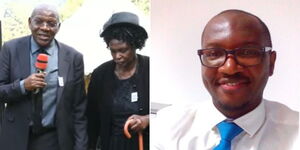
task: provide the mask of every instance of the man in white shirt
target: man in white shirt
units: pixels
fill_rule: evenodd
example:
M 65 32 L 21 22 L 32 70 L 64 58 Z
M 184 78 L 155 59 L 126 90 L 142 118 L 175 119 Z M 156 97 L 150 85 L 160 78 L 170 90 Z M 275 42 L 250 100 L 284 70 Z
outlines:
M 151 139 L 151 149 L 162 150 L 270 150 L 285 150 L 296 149 L 294 145 L 298 136 L 299 117 L 299 113 L 282 104 L 263 99 L 263 92 L 268 79 L 273 73 L 276 56 L 276 52 L 272 50 L 272 44 L 270 34 L 266 25 L 256 16 L 247 12 L 236 10 L 226 10 L 212 18 L 207 24 L 202 34 L 202 49 L 198 50 L 198 54 L 201 60 L 202 66 L 202 78 L 205 86 L 212 97 L 212 102 L 179 108 L 177 107 L 170 107 L 159 111 L 156 117 L 152 120 Z

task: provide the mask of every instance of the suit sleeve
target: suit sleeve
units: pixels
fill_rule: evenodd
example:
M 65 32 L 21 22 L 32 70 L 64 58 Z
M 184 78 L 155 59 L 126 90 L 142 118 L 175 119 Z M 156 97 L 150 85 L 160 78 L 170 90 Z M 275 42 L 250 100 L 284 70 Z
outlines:
M 84 69 L 83 58 L 81 54 L 75 55 L 76 58 L 73 60 L 75 60 L 74 64 L 75 70 L 74 68 L 75 74 L 74 72 L 75 80 L 75 89 L 74 96 L 75 100 L 73 105 L 74 109 L 73 114 L 74 126 L 75 132 L 74 136 L 75 140 L 74 150 L 86 150 L 87 148 L 88 137 L 87 136 L 87 120 L 85 115 L 86 107 L 86 98 L 84 86 Z
M 13 61 L 11 57 L 9 45 L 8 47 L 6 43 L 5 42 L 0 53 L 0 102 L 5 103 L 6 103 L 20 99 L 21 96 L 24 96 L 21 91 L 20 83 L 20 79 L 14 80 L 16 81 L 11 81 L 11 76 L 10 78 L 11 72 L 11 61 Z
M 99 136 L 100 120 L 98 116 L 99 112 L 98 111 L 98 103 L 97 98 L 100 90 L 99 89 L 97 86 L 98 85 L 97 82 L 100 77 L 99 78 L 99 74 L 98 74 L 94 71 L 92 74 L 88 90 L 88 105 L 87 109 L 88 125 L 88 131 L 89 143 L 88 145 L 89 149 L 96 149 L 98 138 Z M 97 89 L 99 90 L 96 90 Z

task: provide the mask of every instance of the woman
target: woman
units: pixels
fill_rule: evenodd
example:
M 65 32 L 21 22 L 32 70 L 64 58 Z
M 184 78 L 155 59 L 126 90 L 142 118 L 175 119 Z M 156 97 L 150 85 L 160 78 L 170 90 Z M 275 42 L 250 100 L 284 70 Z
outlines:
M 108 48 L 111 52 L 113 60 L 104 63 L 94 70 L 92 74 L 90 84 L 88 90 L 88 110 L 87 108 L 88 121 L 89 145 L 90 149 L 95 149 L 98 140 L 101 150 L 138 150 L 138 139 L 137 132 L 142 131 L 144 140 L 144 149 L 149 150 L 149 57 L 136 54 L 136 50 L 144 47 L 145 42 L 148 37 L 147 33 L 143 27 L 139 26 L 138 21 L 138 17 L 134 14 L 126 12 L 122 12 L 111 15 L 112 16 L 106 23 L 100 36 L 104 38 Z M 130 120 L 129 129 L 132 135 L 131 139 L 126 138 L 123 132 L 123 128 L 126 121 Z

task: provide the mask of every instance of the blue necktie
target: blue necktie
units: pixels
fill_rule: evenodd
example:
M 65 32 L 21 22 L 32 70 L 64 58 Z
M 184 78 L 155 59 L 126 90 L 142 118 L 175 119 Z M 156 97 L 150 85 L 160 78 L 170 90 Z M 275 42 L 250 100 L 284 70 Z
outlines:
M 213 149 L 216 150 L 231 150 L 231 141 L 232 139 L 243 131 L 243 129 L 239 127 L 239 126 L 232 122 L 228 122 L 222 121 L 217 126 L 218 129 L 221 137 L 221 141 L 220 141 L 219 145 L 218 145 Z

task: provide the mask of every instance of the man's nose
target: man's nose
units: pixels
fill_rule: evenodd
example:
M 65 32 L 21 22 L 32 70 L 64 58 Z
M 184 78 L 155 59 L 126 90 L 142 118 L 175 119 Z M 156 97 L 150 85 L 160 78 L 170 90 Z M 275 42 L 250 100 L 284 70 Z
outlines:
M 41 25 L 40 23 L 40 28 L 44 30 L 50 30 L 50 29 L 49 25 L 45 22 L 44 21 Z
M 243 66 L 239 65 L 236 60 L 233 56 L 234 55 L 229 55 L 226 57 L 228 57 L 224 64 L 220 67 L 218 69 L 219 72 L 226 74 L 231 75 L 235 74 L 239 72 L 242 72 L 243 68 Z

